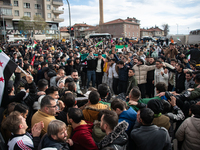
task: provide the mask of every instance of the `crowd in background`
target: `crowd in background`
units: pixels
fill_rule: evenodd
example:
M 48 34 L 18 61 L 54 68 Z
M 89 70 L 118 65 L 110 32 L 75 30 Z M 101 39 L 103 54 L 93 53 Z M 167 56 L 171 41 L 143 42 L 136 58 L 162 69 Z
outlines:
M 22 41 L 19 43 L 7 42 L 0 45 L 2 51 L 10 57 L 10 59 L 20 66 L 26 73 L 17 68 L 9 81 L 4 93 L 7 93 L 7 99 L 2 99 L 1 106 L 1 135 L 5 141 L 4 146 L 9 148 L 9 150 L 34 149 L 38 149 L 43 150 L 52 148 L 66 150 L 72 149 L 77 150 L 123 150 L 127 149 L 150 150 L 167 150 L 174 149 L 174 142 L 177 138 L 178 144 L 178 149 L 189 150 L 196 150 L 200 149 L 200 52 L 200 44 L 190 45 L 175 44 L 167 41 L 161 43 L 157 42 L 144 45 L 138 44 L 134 44 L 125 39 L 102 39 L 94 38 L 92 39 L 73 39 L 73 49 L 71 43 L 64 40 Z M 32 48 L 33 43 L 38 44 Z M 120 49 L 115 46 L 121 46 Z

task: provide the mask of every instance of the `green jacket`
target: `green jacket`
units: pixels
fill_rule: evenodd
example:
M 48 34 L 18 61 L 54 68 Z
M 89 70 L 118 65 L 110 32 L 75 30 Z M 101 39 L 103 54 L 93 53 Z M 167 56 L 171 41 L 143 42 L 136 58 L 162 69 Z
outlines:
M 110 108 L 111 104 L 111 103 L 100 101 L 98 102 L 105 105 L 108 105 Z
M 129 77 L 128 80 L 128 84 L 126 94 L 127 96 L 133 87 L 138 85 L 137 82 L 137 81 L 135 77 L 136 76 L 131 76 L 133 77 Z
M 189 97 L 188 98 L 189 100 L 193 100 L 200 97 L 200 88 L 194 88 L 194 91 L 191 91 L 191 93 Z
M 157 96 L 156 97 L 150 98 L 146 98 L 138 100 L 138 103 L 142 103 L 147 104 L 150 100 L 155 99 L 161 100 L 161 97 Z M 136 112 L 140 109 L 136 106 L 134 105 L 129 105 L 127 101 L 127 104 L 130 108 L 131 106 L 133 110 L 134 109 Z

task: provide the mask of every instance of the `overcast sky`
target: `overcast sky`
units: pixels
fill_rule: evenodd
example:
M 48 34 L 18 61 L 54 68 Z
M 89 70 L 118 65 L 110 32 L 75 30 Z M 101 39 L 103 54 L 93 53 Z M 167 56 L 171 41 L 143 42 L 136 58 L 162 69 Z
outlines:
M 134 17 L 139 20 L 141 24 L 140 26 L 141 28 L 146 27 L 158 26 L 162 29 L 162 24 L 168 23 L 170 27 L 170 31 L 169 34 L 177 34 L 177 23 L 178 25 L 178 34 L 188 34 L 190 30 L 200 29 L 200 0 L 104 0 L 104 22 L 106 22 L 120 18 L 125 19 L 128 17 Z M 99 22 L 99 0 L 69 0 L 71 7 L 71 11 L 72 25 L 76 23 L 86 23 L 90 25 L 97 25 Z M 68 7 L 67 3 L 63 0 L 65 5 L 60 8 L 64 8 L 64 14 L 60 15 L 60 18 L 64 18 L 66 20 L 60 24 L 60 26 L 69 26 Z

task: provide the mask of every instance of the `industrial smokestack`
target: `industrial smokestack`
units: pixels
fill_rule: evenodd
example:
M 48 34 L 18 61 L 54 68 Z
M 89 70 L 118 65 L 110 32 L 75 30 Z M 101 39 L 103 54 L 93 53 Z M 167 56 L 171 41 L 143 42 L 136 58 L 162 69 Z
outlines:
M 103 9 L 103 0 L 99 0 L 99 4 L 100 18 L 99 25 L 104 23 Z

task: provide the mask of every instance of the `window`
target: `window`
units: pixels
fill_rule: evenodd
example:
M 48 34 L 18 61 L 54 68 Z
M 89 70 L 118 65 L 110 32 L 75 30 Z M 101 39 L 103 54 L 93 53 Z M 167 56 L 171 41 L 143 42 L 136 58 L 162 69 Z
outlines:
M 15 16 L 19 16 L 19 10 L 15 10 L 14 13 Z
M 1 10 L 0 11 L 1 11 L 3 15 L 10 16 L 12 15 L 12 9 L 5 8 L 1 8 Z
M 130 29 L 130 24 L 129 27 Z
M 24 8 L 30 8 L 30 3 L 24 3 Z
M 40 13 L 36 13 L 36 16 L 42 16 L 42 14 Z
M 137 28 L 138 30 L 138 25 Z
M 47 10 L 50 10 L 51 9 L 51 5 L 47 5 Z
M 134 29 L 134 24 L 133 27 Z
M 130 33 L 129 31 L 129 35 L 130 37 Z
M 137 32 L 137 36 L 138 38 L 138 34 Z
M 51 18 L 51 13 L 49 13 L 47 14 L 48 18 Z
M 14 1 L 14 6 L 18 6 L 18 1 Z
M 35 9 L 41 9 L 41 5 L 39 4 L 35 4 Z
M 134 37 L 134 33 L 133 31 L 133 35 Z
M 114 30 L 115 29 L 115 25 L 113 25 Z
M 31 16 L 31 12 L 24 12 L 24 16 L 32 17 Z
M 46 0 L 49 2 L 50 2 L 50 0 Z

